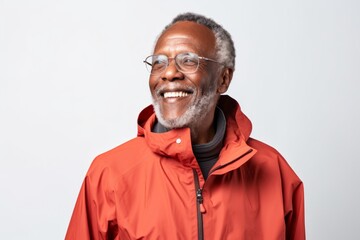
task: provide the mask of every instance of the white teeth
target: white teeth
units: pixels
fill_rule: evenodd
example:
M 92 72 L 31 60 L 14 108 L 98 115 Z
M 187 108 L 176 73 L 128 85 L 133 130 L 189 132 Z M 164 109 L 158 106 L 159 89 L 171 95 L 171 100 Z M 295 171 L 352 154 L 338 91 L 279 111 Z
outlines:
M 165 92 L 164 94 L 164 98 L 177 97 L 184 97 L 188 96 L 188 93 L 184 92 Z

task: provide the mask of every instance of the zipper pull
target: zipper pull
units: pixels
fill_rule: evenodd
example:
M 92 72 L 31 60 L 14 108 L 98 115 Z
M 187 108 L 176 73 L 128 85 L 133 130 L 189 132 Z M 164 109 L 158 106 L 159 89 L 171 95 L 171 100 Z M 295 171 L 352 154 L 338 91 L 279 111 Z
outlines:
M 200 208 L 200 212 L 203 213 L 207 212 L 206 211 L 205 206 L 204 208 L 203 202 L 202 189 L 199 188 L 197 191 L 197 200 Z

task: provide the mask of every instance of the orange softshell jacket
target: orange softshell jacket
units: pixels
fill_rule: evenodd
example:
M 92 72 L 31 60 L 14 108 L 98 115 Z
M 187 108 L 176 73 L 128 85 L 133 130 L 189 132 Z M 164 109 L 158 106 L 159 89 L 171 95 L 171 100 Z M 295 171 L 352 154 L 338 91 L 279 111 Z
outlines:
M 221 96 L 218 105 L 226 116 L 226 130 L 223 147 L 218 160 L 210 171 L 209 176 L 205 182 L 192 150 L 189 128 L 176 129 L 163 133 L 154 133 L 150 131 L 156 120 L 152 106 L 145 108 L 139 115 L 137 137 L 97 157 L 90 166 L 81 188 L 65 239 L 69 240 L 112 239 L 130 240 L 135 239 L 158 239 L 173 240 L 177 239 L 236 240 L 305 240 L 303 184 L 281 155 L 276 150 L 265 144 L 249 137 L 251 130 L 251 122 L 241 111 L 237 102 L 228 96 Z

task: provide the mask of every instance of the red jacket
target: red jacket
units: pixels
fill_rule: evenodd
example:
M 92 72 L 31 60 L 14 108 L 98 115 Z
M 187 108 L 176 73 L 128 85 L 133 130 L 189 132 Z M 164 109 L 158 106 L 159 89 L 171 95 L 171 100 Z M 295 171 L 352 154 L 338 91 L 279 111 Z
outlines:
M 208 240 L 233 239 L 277 240 L 284 239 L 305 240 L 303 184 L 281 155 L 276 150 L 261 142 L 249 137 L 251 130 L 251 122 L 241 111 L 237 102 L 228 96 L 222 96 L 219 101 L 219 106 L 225 114 L 227 127 L 223 146 L 217 162 L 211 170 L 208 178 L 205 182 L 192 151 L 189 128 L 177 129 L 164 133 L 154 133 L 150 131 L 156 119 L 151 106 L 144 109 L 139 116 L 137 137 L 97 157 L 90 167 L 81 188 L 65 239 L 71 240 L 104 239 L 165 239 L 169 240 L 180 239 L 204 239 Z

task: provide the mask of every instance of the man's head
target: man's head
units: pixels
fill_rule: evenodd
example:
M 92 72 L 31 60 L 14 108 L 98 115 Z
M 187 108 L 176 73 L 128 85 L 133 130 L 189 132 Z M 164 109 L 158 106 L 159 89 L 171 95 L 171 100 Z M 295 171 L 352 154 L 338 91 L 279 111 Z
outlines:
M 217 60 L 222 63 L 227 67 L 235 70 L 235 58 L 236 56 L 234 44 L 230 34 L 220 25 L 213 20 L 204 16 L 198 14 L 190 13 L 181 14 L 174 18 L 172 22 L 164 28 L 163 32 L 176 23 L 180 21 L 189 21 L 197 23 L 205 26 L 210 29 L 213 33 L 215 37 L 216 43 L 215 49 L 216 49 Z
M 235 51 L 230 35 L 219 25 L 212 20 L 199 15 L 188 13 L 177 16 L 163 31 L 157 41 L 154 50 L 154 57 L 150 58 L 153 72 L 150 76 L 149 81 L 150 89 L 152 94 L 155 111 L 158 119 L 161 124 L 168 128 L 173 128 L 190 127 L 194 135 L 205 126 L 209 127 L 212 123 L 217 101 L 220 94 L 226 92 L 231 80 L 234 67 Z M 160 65 L 162 68 L 156 68 Z M 159 70 L 155 72 L 155 68 Z

